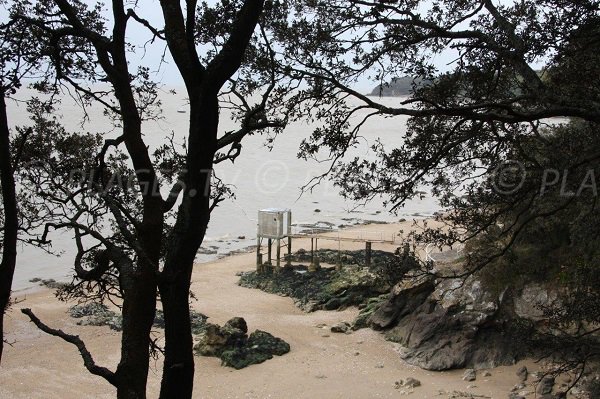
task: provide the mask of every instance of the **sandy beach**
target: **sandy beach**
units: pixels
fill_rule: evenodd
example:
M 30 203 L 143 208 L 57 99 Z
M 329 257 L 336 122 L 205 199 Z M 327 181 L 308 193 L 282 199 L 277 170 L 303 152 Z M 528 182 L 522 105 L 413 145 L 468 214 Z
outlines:
M 218 358 L 196 357 L 195 398 L 385 398 L 406 395 L 415 398 L 448 398 L 451 391 L 462 391 L 493 398 L 505 398 L 518 380 L 515 372 L 521 364 L 526 364 L 531 371 L 539 370 L 540 366 L 532 361 L 525 361 L 513 366 L 491 369 L 488 377 L 479 372 L 476 382 L 462 381 L 463 370 L 431 372 L 406 364 L 399 356 L 397 344 L 385 341 L 381 334 L 369 329 L 358 330 L 347 335 L 331 333 L 328 327 L 339 322 L 353 320 L 359 310 L 303 312 L 294 305 L 292 299 L 238 286 L 236 273 L 255 269 L 255 253 L 228 256 L 214 262 L 195 265 L 192 289 L 198 299 L 192 303 L 193 308 L 209 316 L 209 321 L 221 324 L 235 316 L 245 317 L 250 331 L 260 328 L 286 340 L 291 346 L 291 353 L 238 371 L 221 365 Z M 38 288 L 14 293 L 19 302 L 7 313 L 6 338 L 13 344 L 5 347 L 3 364 L 0 368 L 0 398 L 114 398 L 116 391 L 100 377 L 90 375 L 85 369 L 75 347 L 38 330 L 18 309 L 29 307 L 48 325 L 80 336 L 86 343 L 98 364 L 114 369 L 119 361 L 120 334 L 106 327 L 80 326 L 65 312 L 71 305 L 57 301 L 50 289 Z M 162 358 L 151 364 L 148 386 L 149 397 L 156 397 L 159 391 Z M 349 231 L 357 230 L 395 234 L 401 229 L 408 230 L 412 222 L 394 224 L 362 226 Z M 419 379 L 422 385 L 414 389 L 396 388 L 394 383 L 408 377 Z M 337 242 L 320 240 L 319 245 L 324 248 L 337 248 Z M 396 246 L 387 244 L 374 244 L 372 249 L 393 250 Z M 305 239 L 294 242 L 294 249 L 311 247 Z M 361 243 L 345 243 L 343 249 L 362 249 Z

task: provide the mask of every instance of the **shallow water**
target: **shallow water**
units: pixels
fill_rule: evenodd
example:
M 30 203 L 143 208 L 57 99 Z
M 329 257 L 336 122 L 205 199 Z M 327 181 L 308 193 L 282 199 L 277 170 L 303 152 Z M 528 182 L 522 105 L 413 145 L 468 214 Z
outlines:
M 289 126 L 283 134 L 276 138 L 272 151 L 265 146 L 265 137 L 258 135 L 250 136 L 244 139 L 242 153 L 233 163 L 227 161 L 217 165 L 216 174 L 226 182 L 235 187 L 235 199 L 224 202 L 213 212 L 203 247 L 218 246 L 217 254 L 198 255 L 198 262 L 210 260 L 229 252 L 255 244 L 257 216 L 258 209 L 273 207 L 292 209 L 293 224 L 311 224 L 322 221 L 336 225 L 353 223 L 342 219 L 394 221 L 404 217 L 429 215 L 438 209 L 434 200 L 428 197 L 422 200 L 409 201 L 395 216 L 385 210 L 381 200 L 375 200 L 364 206 L 343 199 L 330 181 L 324 181 L 310 192 L 301 193 L 301 189 L 312 177 L 320 175 L 328 169 L 330 163 L 300 160 L 296 156 L 300 142 L 311 133 L 313 126 L 303 123 L 296 123 Z M 58 252 L 62 251 L 62 256 L 52 256 L 32 247 L 21 247 L 14 285 L 15 290 L 33 285 L 28 280 L 34 277 L 51 278 L 66 280 L 72 268 L 74 242 L 69 235 L 56 233 L 53 238 L 53 249 Z M 144 123 L 145 140 L 151 150 L 164 143 L 173 132 L 176 143 L 182 143 L 187 129 L 188 112 L 183 113 L 186 104 L 184 91 L 176 88 L 177 94 L 168 94 L 167 89 L 162 96 L 163 106 L 162 120 Z M 372 119 L 362 128 L 359 146 L 349 151 L 348 157 L 370 158 L 374 156 L 370 147 L 379 137 L 386 147 L 398 146 L 402 141 L 406 117 Z M 103 132 L 109 138 L 117 135 L 98 106 L 87 110 L 91 121 L 82 124 L 82 110 L 66 96 L 60 108 L 60 117 L 67 130 L 73 131 L 82 130 Z M 8 101 L 9 122 L 12 126 L 27 124 L 28 118 L 24 104 Z M 219 131 L 223 132 L 235 129 L 237 125 L 231 120 L 229 111 L 222 111 Z M 380 101 L 393 105 L 397 98 L 384 98 Z M 26 98 L 28 93 L 25 89 L 20 93 L 21 98 Z

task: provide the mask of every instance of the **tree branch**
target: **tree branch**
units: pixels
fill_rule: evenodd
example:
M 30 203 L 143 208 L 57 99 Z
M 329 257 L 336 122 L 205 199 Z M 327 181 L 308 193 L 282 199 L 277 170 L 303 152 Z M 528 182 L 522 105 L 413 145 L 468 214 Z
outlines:
M 42 331 L 50 335 L 58 337 L 76 346 L 83 360 L 85 368 L 92 374 L 102 377 L 112 385 L 117 387 L 118 379 L 115 373 L 104 367 L 98 366 L 82 340 L 76 335 L 68 334 L 59 329 L 53 329 L 45 324 L 28 308 L 24 308 L 20 311 L 29 317 L 30 320 Z
M 218 92 L 231 76 L 237 71 L 241 64 L 243 56 L 262 12 L 264 4 L 264 0 L 246 0 L 233 23 L 233 28 L 228 39 L 221 50 L 209 64 L 207 67 L 207 80 L 214 93 Z

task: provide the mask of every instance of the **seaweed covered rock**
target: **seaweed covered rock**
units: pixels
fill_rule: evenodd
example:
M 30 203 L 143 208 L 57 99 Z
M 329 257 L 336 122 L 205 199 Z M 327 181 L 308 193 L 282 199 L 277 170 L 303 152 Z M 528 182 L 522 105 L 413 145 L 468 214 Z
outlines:
M 372 314 L 378 310 L 379 310 L 383 303 L 387 302 L 389 298 L 389 294 L 384 294 L 379 296 L 370 298 L 366 303 L 359 307 L 361 311 L 354 321 L 352 325 L 353 330 L 369 327 Z
M 71 317 L 82 319 L 77 322 L 78 325 L 103 326 L 108 326 L 112 329 L 118 331 L 122 331 L 122 316 L 112 311 L 105 305 L 101 303 L 91 302 L 89 303 L 76 305 L 69 308 L 68 312 Z
M 275 355 L 280 356 L 290 351 L 290 345 L 283 340 L 263 331 L 257 330 L 248 336 L 247 333 L 247 325 L 244 319 L 240 317 L 235 317 L 230 320 L 222 327 L 211 323 L 207 323 L 206 327 L 199 337 L 198 343 L 194 346 L 194 350 L 198 355 L 218 357 L 222 360 L 223 365 L 239 369 L 255 364 L 261 363 L 271 358 Z
M 372 260 L 370 266 L 360 266 L 364 261 L 364 251 L 344 251 L 340 254 L 333 250 L 319 250 L 317 254 L 322 263 L 336 264 L 339 256 L 346 264 L 339 271 L 332 268 L 321 268 L 314 272 L 307 272 L 307 267 L 302 265 L 284 268 L 278 273 L 272 274 L 251 272 L 242 274 L 238 285 L 249 288 L 257 288 L 267 292 L 292 297 L 297 306 L 308 312 L 321 309 L 330 310 L 343 309 L 349 306 L 365 305 L 371 298 L 378 297 L 388 292 L 416 262 L 412 256 L 407 254 L 397 254 L 381 251 L 373 251 Z M 292 258 L 297 261 L 309 260 L 311 255 L 300 249 Z
M 75 305 L 69 308 L 68 312 L 71 317 L 82 319 L 77 322 L 78 325 L 107 326 L 116 331 L 122 331 L 122 316 L 118 313 L 111 310 L 104 304 L 95 302 Z M 208 317 L 190 308 L 190 315 L 192 330 L 192 334 L 200 334 L 206 327 Z M 161 329 L 165 329 L 164 314 L 162 310 L 157 310 L 154 321 L 153 326 Z
M 290 351 L 290 347 L 288 343 L 281 339 L 276 337 L 265 331 L 257 330 L 251 334 L 243 345 L 237 345 L 222 352 L 220 356 L 223 365 L 237 369 L 243 368 L 253 364 L 258 364 L 270 359 L 275 355 L 282 356 Z

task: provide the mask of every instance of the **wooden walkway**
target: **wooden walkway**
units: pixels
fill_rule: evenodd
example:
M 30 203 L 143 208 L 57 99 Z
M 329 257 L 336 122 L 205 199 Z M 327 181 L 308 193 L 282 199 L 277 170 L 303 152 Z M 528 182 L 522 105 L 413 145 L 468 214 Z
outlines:
M 328 233 L 322 233 L 318 234 L 293 234 L 288 237 L 295 238 L 307 238 L 322 239 L 338 241 L 361 242 L 381 243 L 385 243 L 394 244 L 398 242 L 394 238 L 390 239 L 361 237 L 356 238 L 352 237 L 348 237 L 331 235 L 327 235 Z

